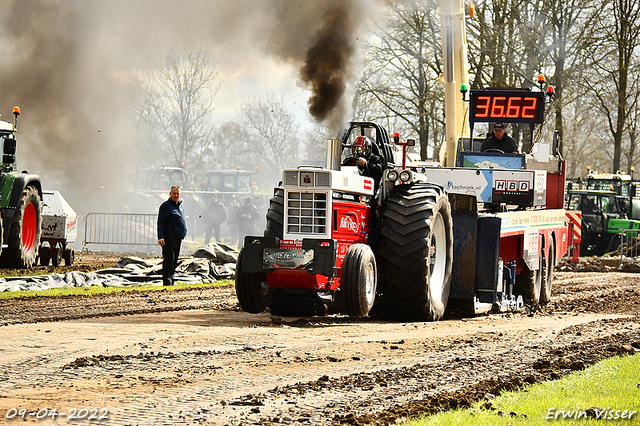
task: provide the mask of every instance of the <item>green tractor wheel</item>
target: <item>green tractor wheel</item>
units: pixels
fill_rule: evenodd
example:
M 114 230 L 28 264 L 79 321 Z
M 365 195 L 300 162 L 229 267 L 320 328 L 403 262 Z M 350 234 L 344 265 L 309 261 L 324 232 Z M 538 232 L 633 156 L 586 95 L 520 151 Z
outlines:
M 41 231 L 41 200 L 36 188 L 29 186 L 23 190 L 15 212 L 9 229 L 8 246 L 2 253 L 0 258 L 5 266 L 21 268 L 29 268 L 34 265 L 38 256 L 38 249 L 40 245 Z

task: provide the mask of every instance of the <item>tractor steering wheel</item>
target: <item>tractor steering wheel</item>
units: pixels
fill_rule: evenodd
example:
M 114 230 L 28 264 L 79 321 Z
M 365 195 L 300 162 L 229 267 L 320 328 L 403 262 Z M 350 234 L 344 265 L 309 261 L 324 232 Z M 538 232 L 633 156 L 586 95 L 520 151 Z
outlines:
M 358 157 L 354 156 L 349 156 L 344 159 L 342 163 L 343 166 L 352 166 L 357 165 L 357 163 Z

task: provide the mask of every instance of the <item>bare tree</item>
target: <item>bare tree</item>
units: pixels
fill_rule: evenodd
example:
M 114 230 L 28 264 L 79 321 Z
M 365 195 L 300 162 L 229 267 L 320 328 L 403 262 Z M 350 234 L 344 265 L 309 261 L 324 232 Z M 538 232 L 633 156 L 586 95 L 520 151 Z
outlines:
M 592 48 L 590 52 L 594 59 L 593 64 L 594 76 L 589 79 L 584 79 L 583 83 L 588 89 L 596 101 L 596 105 L 600 113 L 604 114 L 613 142 L 614 149 L 612 161 L 612 171 L 618 171 L 621 166 L 621 160 L 624 132 L 628 128 L 630 88 L 630 72 L 638 60 L 636 51 L 640 43 L 640 0 L 606 0 L 599 15 L 600 25 L 597 37 L 592 38 Z
M 552 127 L 560 132 L 560 139 L 567 150 L 563 154 L 574 163 L 567 164 L 569 173 L 578 173 L 588 165 L 601 168 L 611 161 L 614 171 L 620 168 L 621 152 L 629 153 L 622 159 L 630 167 L 636 160 L 638 131 L 636 117 L 640 61 L 636 56 L 640 46 L 640 0 L 600 0 L 596 3 L 582 0 L 478 0 L 475 17 L 467 21 L 471 83 L 473 88 L 494 87 L 534 87 L 537 74 L 551 70 L 549 82 L 556 87 L 556 99 L 541 134 L 550 137 Z M 391 129 L 406 126 L 407 131 L 418 133 L 422 148 L 422 158 L 426 158 L 427 147 L 437 149 L 444 118 L 442 114 L 443 98 L 437 81 L 441 71 L 440 27 L 435 0 L 419 0 L 412 2 L 391 2 L 387 5 L 388 21 L 377 29 L 371 40 L 365 67 L 354 102 L 357 117 L 384 121 Z M 614 150 L 607 149 L 607 138 L 592 131 L 599 126 L 608 128 L 613 140 Z M 514 125 L 514 138 L 521 141 L 524 129 Z
M 139 74 L 135 74 L 132 78 L 134 87 L 138 88 L 137 95 L 140 100 L 135 112 L 134 121 L 138 138 L 134 146 L 138 165 L 142 165 L 146 166 L 162 160 L 162 149 L 158 149 L 159 132 L 158 127 L 158 121 L 155 113 L 158 102 L 155 88 L 149 79 L 145 79 Z
M 326 123 L 316 121 L 309 116 L 309 123 L 311 123 L 303 132 L 305 136 L 302 139 L 302 160 L 303 164 L 312 165 L 319 165 L 323 166 L 326 164 L 327 148 L 327 140 L 336 138 L 337 134 L 330 134 Z
M 197 47 L 186 52 L 174 51 L 168 55 L 164 65 L 155 71 L 141 87 L 145 95 L 138 114 L 139 121 L 144 122 L 151 138 L 155 139 L 162 152 L 172 158 L 176 165 L 189 164 L 194 172 L 203 166 L 201 158 L 213 142 L 213 132 L 212 115 L 214 108 L 214 100 L 218 91 L 217 69 L 205 51 Z
M 497 0 L 497 1 L 479 1 L 476 16 L 467 20 L 469 47 L 470 73 L 473 77 L 471 84 L 471 88 L 492 88 L 521 87 L 530 88 L 536 85 L 536 78 L 545 66 L 548 60 L 542 48 L 546 27 L 543 12 L 543 0 Z M 512 135 L 517 142 L 522 144 L 522 150 L 528 152 L 531 145 L 529 124 L 514 124 Z
M 260 167 L 260 173 L 265 177 L 278 179 L 284 167 L 297 167 L 301 148 L 301 136 L 299 130 L 299 126 L 290 111 L 285 108 L 282 100 L 269 93 L 267 97 L 250 99 L 246 101 L 240 112 L 240 124 L 242 137 L 238 153 L 240 165 L 246 167 Z
M 584 42 L 592 37 L 590 33 L 594 28 L 594 22 L 597 16 L 595 5 L 590 0 L 544 0 L 543 11 L 545 18 L 542 24 L 550 27 L 546 33 L 544 50 L 549 56 L 553 63 L 554 71 L 551 82 L 555 85 L 555 102 L 554 106 L 555 118 L 555 127 L 559 134 L 560 140 L 564 140 L 563 108 L 571 102 L 571 96 L 581 96 L 582 94 L 567 92 L 571 95 L 565 98 L 565 91 L 570 88 L 566 83 L 578 78 L 582 75 L 580 71 L 584 69 L 586 60 L 583 54 L 585 50 Z
M 627 149 L 623 149 L 624 154 L 627 164 L 627 173 L 631 175 L 638 161 L 638 154 L 637 150 L 640 137 L 640 63 L 636 63 L 634 67 L 630 71 L 630 96 L 629 113 L 627 123 L 628 125 L 627 130 L 628 138 Z
M 526 46 L 537 39 L 536 35 L 529 33 L 525 44 L 522 31 L 528 27 L 522 24 L 523 16 L 523 0 L 497 0 L 479 2 L 475 18 L 467 20 L 469 31 L 469 43 L 471 47 L 472 54 L 469 55 L 471 64 L 471 71 L 475 76 L 471 85 L 476 88 L 489 87 L 521 87 L 528 76 L 524 76 L 522 65 L 524 58 L 523 51 Z
M 563 155 L 566 160 L 566 175 L 572 177 L 584 176 L 588 166 L 595 170 L 602 170 L 610 164 L 612 158 L 608 155 L 607 144 L 602 132 L 594 132 L 594 129 L 601 129 L 606 128 L 606 122 L 603 116 L 599 114 L 595 114 L 592 99 L 586 96 L 576 96 L 575 100 L 563 107 L 563 115 L 566 119 L 563 141 L 564 149 Z
M 437 3 L 433 0 L 426 0 L 416 4 L 392 3 L 388 5 L 388 21 L 383 25 L 377 27 L 376 35 L 371 39 L 366 66 L 359 84 L 358 101 L 359 105 L 366 105 L 371 119 L 384 119 L 396 123 L 398 119 L 406 124 L 409 131 L 417 133 L 421 148 L 421 158 L 426 161 L 430 137 L 434 133 L 431 126 L 443 124 L 443 92 L 438 83 L 438 77 L 442 72 L 440 40 L 440 19 L 437 13 Z
M 211 140 L 212 142 L 203 154 L 203 161 L 205 162 L 207 169 L 234 169 L 240 165 L 238 155 L 238 146 L 244 138 L 243 133 L 243 129 L 237 121 L 227 121 L 217 128 Z

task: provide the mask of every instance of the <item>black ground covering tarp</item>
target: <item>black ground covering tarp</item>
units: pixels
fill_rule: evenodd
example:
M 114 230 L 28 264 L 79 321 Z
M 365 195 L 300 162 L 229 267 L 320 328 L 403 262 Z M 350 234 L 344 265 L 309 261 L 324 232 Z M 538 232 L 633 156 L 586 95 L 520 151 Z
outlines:
M 23 277 L 16 277 L 0 278 L 0 291 L 33 290 L 42 290 L 54 288 L 98 286 L 111 287 L 119 287 L 139 285 L 162 285 L 162 259 L 144 259 L 137 257 L 123 257 L 118 262 L 117 267 L 90 272 L 71 272 L 64 274 L 57 274 Z M 180 257 L 175 276 L 176 282 L 200 283 L 210 283 L 222 279 L 234 278 L 236 261 L 238 254 L 237 250 L 223 244 L 210 243 L 199 248 L 190 257 Z

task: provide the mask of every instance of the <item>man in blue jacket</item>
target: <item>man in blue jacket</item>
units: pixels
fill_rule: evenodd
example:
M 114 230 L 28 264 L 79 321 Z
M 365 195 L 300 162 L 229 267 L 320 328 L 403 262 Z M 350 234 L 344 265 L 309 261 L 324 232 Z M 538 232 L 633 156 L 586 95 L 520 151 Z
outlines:
M 161 205 L 159 209 L 157 228 L 158 226 L 158 243 L 162 247 L 163 261 L 163 286 L 174 285 L 173 275 L 177 266 L 181 243 L 187 233 L 185 218 L 181 200 L 180 198 L 181 192 L 179 186 L 172 186 L 170 192 L 170 198 Z

